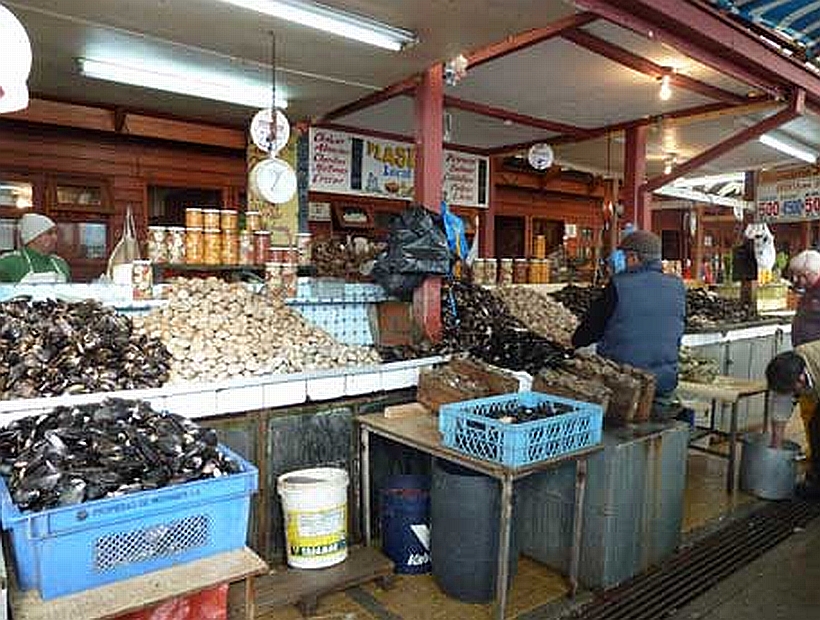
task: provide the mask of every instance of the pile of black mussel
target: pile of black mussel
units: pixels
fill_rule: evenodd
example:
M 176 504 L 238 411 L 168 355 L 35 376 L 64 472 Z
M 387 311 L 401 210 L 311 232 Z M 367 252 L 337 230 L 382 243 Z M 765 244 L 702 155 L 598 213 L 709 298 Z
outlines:
M 7 399 L 154 387 L 160 386 L 167 380 L 170 366 L 170 354 L 160 340 L 133 334 L 131 319 L 90 300 L 77 303 L 69 303 L 55 300 L 31 301 L 25 297 L 0 303 L 0 398 Z
M 601 295 L 603 289 L 601 287 L 587 286 L 579 286 L 572 284 L 569 284 L 557 291 L 550 293 L 551 297 L 558 301 L 577 317 L 580 318 L 586 314 L 593 301 Z
M 753 322 L 761 319 L 755 309 L 737 299 L 725 298 L 701 289 L 687 290 L 687 328 L 703 328 L 717 325 Z
M 527 405 L 513 401 L 502 403 L 495 403 L 481 407 L 477 414 L 507 423 L 516 424 L 540 420 L 576 411 L 571 405 L 563 403 L 555 403 L 545 402 L 534 405 Z
M 216 433 L 178 415 L 155 412 L 147 402 L 110 399 L 100 404 L 56 408 L 48 414 L 17 420 L 0 430 L 0 472 L 5 478 L 14 503 L 22 510 L 37 511 L 225 475 L 242 471 L 237 462 L 219 452 Z
M 529 330 L 507 310 L 502 301 L 484 288 L 462 281 L 453 281 L 443 286 L 441 296 L 443 335 L 440 352 L 444 353 L 465 352 L 494 365 L 513 370 L 523 370 L 535 375 L 542 369 L 557 366 L 571 355 L 565 348 Z

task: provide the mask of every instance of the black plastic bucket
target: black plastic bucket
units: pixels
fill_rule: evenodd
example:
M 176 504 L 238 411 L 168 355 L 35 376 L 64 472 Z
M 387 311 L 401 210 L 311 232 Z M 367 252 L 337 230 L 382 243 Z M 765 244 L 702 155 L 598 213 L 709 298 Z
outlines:
M 493 599 L 495 594 L 500 516 L 500 485 L 497 480 L 437 458 L 434 465 L 431 492 L 431 551 L 434 579 L 444 592 L 462 601 L 473 603 L 485 603 Z M 509 576 L 511 580 L 517 567 L 518 551 L 517 537 L 513 526 L 510 545 Z
M 418 475 L 398 475 L 390 478 L 381 493 L 381 526 L 383 551 L 395 563 L 395 573 L 416 574 L 431 572 L 429 515 L 430 511 L 430 477 Z

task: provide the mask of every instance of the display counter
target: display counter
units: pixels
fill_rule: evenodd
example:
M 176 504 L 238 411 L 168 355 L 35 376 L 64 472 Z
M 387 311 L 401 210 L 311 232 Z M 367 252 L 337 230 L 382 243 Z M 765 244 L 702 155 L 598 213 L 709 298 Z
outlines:
M 717 362 L 720 375 L 756 381 L 765 381 L 765 369 L 770 360 L 776 355 L 791 348 L 791 325 L 785 316 L 786 323 L 781 319 L 774 319 L 770 324 L 747 326 L 741 325 L 719 330 L 685 334 L 682 340 L 683 345 L 691 348 L 697 356 Z M 762 425 L 765 406 L 763 394 L 745 399 L 738 406 L 738 428 Z M 716 425 L 719 430 L 729 432 L 731 420 L 729 408 L 717 412 Z

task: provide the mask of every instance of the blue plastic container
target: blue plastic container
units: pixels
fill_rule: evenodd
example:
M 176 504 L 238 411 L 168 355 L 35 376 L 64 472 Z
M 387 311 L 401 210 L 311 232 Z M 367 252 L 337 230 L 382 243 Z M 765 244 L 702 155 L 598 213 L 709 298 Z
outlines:
M 439 429 L 443 436 L 443 445 L 475 457 L 516 467 L 556 457 L 600 443 L 602 434 L 603 409 L 598 405 L 555 396 L 538 392 L 521 392 L 453 403 L 441 406 L 439 412 Z M 491 412 L 496 413 L 514 410 L 521 406 L 534 407 L 544 403 L 549 403 L 566 412 L 550 417 L 518 424 L 505 423 L 487 415 Z
M 430 481 L 428 477 L 419 475 L 399 475 L 389 479 L 386 487 L 381 491 L 381 520 L 382 544 L 384 552 L 395 563 L 395 572 L 403 574 L 416 574 L 427 573 L 431 571 L 429 522 L 430 504 Z
M 251 494 L 257 490 L 258 472 L 254 466 L 221 445 L 220 450 L 240 463 L 240 473 L 37 512 L 21 512 L 13 502 L 4 480 L 0 476 L 0 514 L 3 529 L 10 531 L 18 583 L 21 590 L 38 589 L 45 600 L 91 588 L 239 548 L 245 546 Z

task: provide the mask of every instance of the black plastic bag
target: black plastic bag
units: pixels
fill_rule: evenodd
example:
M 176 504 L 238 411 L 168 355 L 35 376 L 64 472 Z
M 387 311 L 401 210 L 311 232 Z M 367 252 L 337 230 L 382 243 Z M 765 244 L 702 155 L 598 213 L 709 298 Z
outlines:
M 424 274 L 404 273 L 391 273 L 388 269 L 387 252 L 383 252 L 377 256 L 371 275 L 375 281 L 384 288 L 388 294 L 403 301 L 410 301 L 414 290 L 421 285 L 426 276 Z
M 446 275 L 450 271 L 451 256 L 441 217 L 422 206 L 414 205 L 405 210 L 395 217 L 391 223 L 387 244 L 387 250 L 379 255 L 376 259 L 372 275 L 390 294 L 405 299 L 411 295 L 413 290 L 421 284 L 427 275 Z
M 733 248 L 732 267 L 732 281 L 755 281 L 758 277 L 758 268 L 754 250 L 754 242 L 750 239 L 746 239 L 739 245 Z
M 451 256 L 441 216 L 421 206 L 414 205 L 400 213 L 391 223 L 388 239 L 387 258 L 391 272 L 424 274 L 431 275 L 443 275 L 449 272 Z

